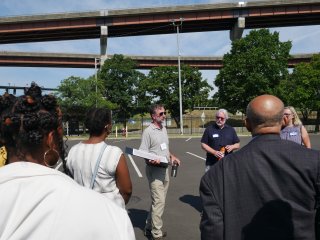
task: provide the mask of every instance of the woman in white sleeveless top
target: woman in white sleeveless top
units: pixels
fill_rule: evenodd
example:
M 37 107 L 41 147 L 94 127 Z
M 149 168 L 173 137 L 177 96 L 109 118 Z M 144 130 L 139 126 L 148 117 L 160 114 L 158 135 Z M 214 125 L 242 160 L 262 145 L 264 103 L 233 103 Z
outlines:
M 281 130 L 280 135 L 281 138 L 287 140 L 292 141 L 305 146 L 308 148 L 311 148 L 311 144 L 309 136 L 307 132 L 295 110 L 292 106 L 289 106 L 284 108 L 284 128 Z
M 65 166 L 65 153 L 62 128 L 62 114 L 56 98 L 51 95 L 42 95 L 41 89 L 34 83 L 26 90 L 24 95 L 13 99 L 13 105 L 8 104 L 0 95 L 0 136 L 1 142 L 6 149 L 6 165 L 0 168 L 0 195 L 1 203 L 0 226 L 0 240 L 15 240 L 29 239 L 72 240 L 103 240 L 107 239 L 114 240 L 135 240 L 134 231 L 129 217 L 125 209 L 119 207 L 110 200 L 95 192 L 80 186 L 64 173 L 67 172 Z M 54 170 L 59 160 L 62 161 L 63 172 Z
M 121 149 L 115 146 L 107 145 L 105 149 L 104 148 L 105 142 L 104 141 L 111 132 L 112 127 L 111 122 L 111 111 L 105 108 L 92 108 L 87 114 L 85 122 L 85 125 L 88 130 L 90 135 L 88 140 L 83 141 L 72 147 L 69 152 L 67 161 L 67 165 L 75 181 L 84 186 L 89 188 L 100 152 L 102 152 L 101 159 L 94 182 L 93 189 L 112 200 L 120 206 L 125 208 L 125 204 L 129 201 L 132 191 L 132 185 L 125 157 Z

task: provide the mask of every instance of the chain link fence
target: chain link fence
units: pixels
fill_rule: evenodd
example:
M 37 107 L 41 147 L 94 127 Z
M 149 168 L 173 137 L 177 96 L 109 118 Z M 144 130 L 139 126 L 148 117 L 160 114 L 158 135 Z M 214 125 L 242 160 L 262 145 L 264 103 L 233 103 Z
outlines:
M 133 118 L 128 120 L 126 126 L 123 126 L 123 120 L 119 120 L 113 123 L 112 132 L 109 137 L 140 137 L 144 129 L 149 126 L 152 120 L 151 118 L 141 117 L 139 118 Z M 206 127 L 211 124 L 214 123 L 215 119 L 214 117 L 207 117 L 205 118 L 196 116 L 185 116 L 183 119 L 184 126 L 183 127 L 183 134 L 190 135 L 202 135 Z M 86 134 L 83 123 L 74 119 L 73 121 L 65 122 L 64 125 L 64 131 L 67 136 L 71 136 L 75 135 L 78 136 Z M 177 125 L 173 118 L 167 117 L 164 124 L 166 127 L 169 135 L 181 135 L 181 129 Z M 238 133 L 249 134 L 244 126 L 243 121 L 240 116 L 240 118 L 233 118 L 228 119 L 227 124 L 233 126 Z
M 112 133 L 108 137 L 141 137 L 143 130 L 148 127 L 151 122 L 151 118 L 142 117 L 136 118 L 128 119 L 126 127 L 123 124 L 123 120 L 113 121 Z M 203 133 L 206 127 L 215 122 L 215 116 L 203 117 L 195 116 L 184 116 L 183 121 L 184 124 L 183 129 L 183 134 L 186 135 L 198 136 L 202 136 Z M 70 136 L 76 136 L 85 135 L 86 131 L 82 122 L 76 120 L 72 120 L 64 123 L 64 129 L 65 135 Z M 250 135 L 244 125 L 244 115 L 233 115 L 228 119 L 226 123 L 231 126 L 234 127 L 238 135 Z M 167 117 L 165 121 L 165 125 L 167 129 L 169 135 L 181 135 L 181 131 L 172 117 Z M 315 130 L 314 119 L 310 119 L 310 121 L 304 125 L 309 133 L 316 131 Z

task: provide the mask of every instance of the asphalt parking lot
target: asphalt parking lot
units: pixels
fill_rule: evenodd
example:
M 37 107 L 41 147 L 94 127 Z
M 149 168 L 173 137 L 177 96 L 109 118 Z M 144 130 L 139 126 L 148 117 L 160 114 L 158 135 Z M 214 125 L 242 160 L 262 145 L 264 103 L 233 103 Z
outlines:
M 166 206 L 163 218 L 164 220 L 164 228 L 168 233 L 167 240 L 179 239 L 186 239 L 195 240 L 200 239 L 199 223 L 200 221 L 201 203 L 198 190 L 201 177 L 204 173 L 205 153 L 200 146 L 200 138 L 187 137 L 183 138 L 170 138 L 170 151 L 179 157 L 182 163 L 178 170 L 177 178 L 170 178 L 170 185 L 167 196 Z M 133 185 L 133 194 L 127 206 L 128 212 L 134 227 L 137 240 L 148 239 L 143 236 L 143 231 L 146 217 L 151 203 L 147 180 L 144 173 L 145 164 L 143 158 L 126 156 Z M 140 139 L 109 139 L 106 143 L 118 146 L 124 151 L 126 147 L 138 148 L 140 144 Z M 310 135 L 312 146 L 315 149 L 320 150 L 320 135 Z M 249 142 L 251 138 L 247 136 L 240 138 L 241 147 Z M 78 140 L 68 140 L 69 147 L 80 141 Z

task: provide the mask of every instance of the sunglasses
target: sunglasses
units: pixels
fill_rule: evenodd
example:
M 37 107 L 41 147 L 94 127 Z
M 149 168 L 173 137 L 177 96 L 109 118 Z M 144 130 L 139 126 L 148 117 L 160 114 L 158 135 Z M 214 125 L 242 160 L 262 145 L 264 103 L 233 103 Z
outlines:
M 219 120 L 224 120 L 225 118 L 217 116 L 216 115 L 216 119 Z
M 164 112 L 160 112 L 159 115 L 160 116 L 166 115 L 168 113 Z

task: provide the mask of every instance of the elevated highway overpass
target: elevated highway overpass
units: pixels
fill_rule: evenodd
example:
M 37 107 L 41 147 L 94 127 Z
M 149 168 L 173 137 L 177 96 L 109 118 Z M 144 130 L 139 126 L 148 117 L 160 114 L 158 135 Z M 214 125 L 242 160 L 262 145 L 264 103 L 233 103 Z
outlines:
M 96 67 L 96 59 L 100 59 L 100 55 L 96 54 L 72 54 L 50 53 L 19 52 L 12 52 L 0 51 L 0 66 L 23 67 L 51 67 L 74 68 L 91 68 L 100 67 L 99 63 L 98 61 Z M 177 66 L 177 57 L 173 56 L 127 56 L 134 60 L 138 63 L 138 69 L 150 69 L 159 66 Z M 192 56 L 181 57 L 181 63 L 196 67 L 202 70 L 219 70 L 223 65 L 221 56 L 216 57 Z M 309 62 L 313 54 L 296 54 L 291 56 L 288 62 L 288 67 L 291 68 L 297 64 L 303 62 Z M 112 54 L 107 56 L 111 58 Z

